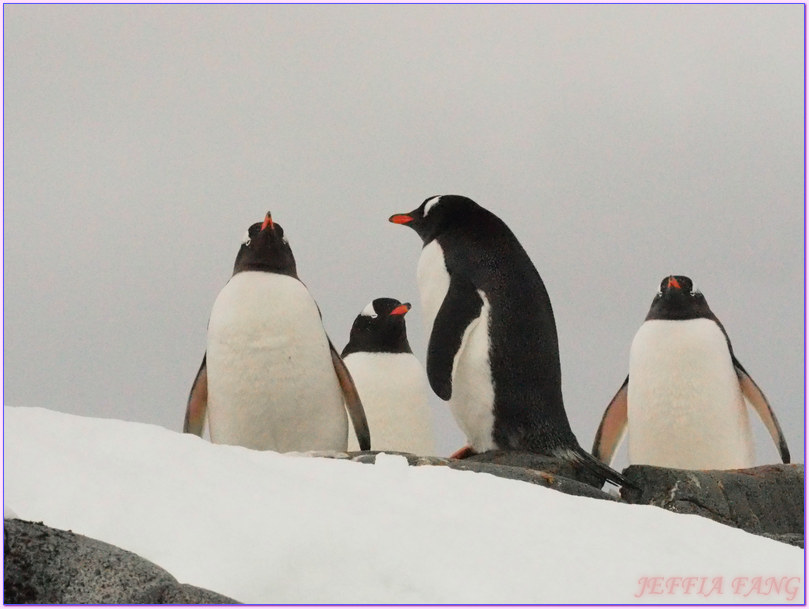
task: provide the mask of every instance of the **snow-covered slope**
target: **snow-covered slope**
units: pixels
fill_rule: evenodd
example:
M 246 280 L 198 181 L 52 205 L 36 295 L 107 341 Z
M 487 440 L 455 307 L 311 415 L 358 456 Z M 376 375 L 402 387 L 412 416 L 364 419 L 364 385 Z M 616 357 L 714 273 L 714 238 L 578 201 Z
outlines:
M 280 454 L 211 444 L 199 438 L 150 425 L 79 417 L 41 409 L 4 407 L 4 503 L 22 518 L 90 536 L 140 554 L 171 572 L 179 581 L 207 588 L 248 603 L 743 603 L 804 602 L 804 555 L 802 550 L 692 516 L 676 515 L 654 507 L 634 506 L 570 496 L 540 486 L 441 467 L 409 467 L 402 457 L 380 455 L 375 465 Z

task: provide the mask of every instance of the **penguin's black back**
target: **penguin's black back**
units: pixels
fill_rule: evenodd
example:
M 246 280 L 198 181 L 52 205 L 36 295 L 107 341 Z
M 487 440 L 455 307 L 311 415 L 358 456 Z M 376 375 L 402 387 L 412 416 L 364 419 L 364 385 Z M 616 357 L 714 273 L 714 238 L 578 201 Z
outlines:
M 489 335 L 489 358 L 494 391 L 494 439 L 499 448 L 548 453 L 559 447 L 579 447 L 564 410 L 561 386 L 561 372 L 556 325 L 548 293 L 540 276 L 525 250 L 505 223 L 489 211 L 475 204 L 467 210 L 435 238 L 443 250 L 447 268 L 451 275 L 460 274 L 484 292 L 490 304 Z

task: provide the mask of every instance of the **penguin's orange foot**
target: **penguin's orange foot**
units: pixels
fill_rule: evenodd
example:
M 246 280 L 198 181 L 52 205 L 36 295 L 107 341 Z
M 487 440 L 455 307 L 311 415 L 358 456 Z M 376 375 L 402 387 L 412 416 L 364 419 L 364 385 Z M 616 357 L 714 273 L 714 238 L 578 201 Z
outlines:
M 472 456 L 477 454 L 471 446 L 467 445 L 454 452 L 449 458 L 460 459 L 464 459 Z

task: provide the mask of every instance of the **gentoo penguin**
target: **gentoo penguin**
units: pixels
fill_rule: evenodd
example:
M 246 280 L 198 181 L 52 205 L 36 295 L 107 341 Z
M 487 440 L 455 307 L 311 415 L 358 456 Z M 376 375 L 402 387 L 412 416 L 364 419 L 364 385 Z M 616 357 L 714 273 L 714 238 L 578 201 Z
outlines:
M 613 482 L 627 483 L 621 475 L 600 463 L 580 447 L 570 427 L 563 404 L 557 334 L 549 296 L 538 273 L 522 246 L 502 220 L 470 199 L 455 195 L 431 196 L 412 212 L 390 216 L 391 222 L 412 227 L 424 242 L 416 273 L 429 337 L 426 367 L 430 386 L 450 407 L 473 452 L 496 450 L 522 450 L 559 457 L 594 471 Z
M 645 320 L 636 334 L 631 345 L 628 376 L 607 407 L 595 438 L 593 454 L 608 465 L 627 430 L 629 462 L 684 469 L 727 469 L 746 468 L 754 465 L 753 440 L 745 402 L 745 397 L 759 414 L 779 450 L 784 464 L 790 461 L 788 448 L 779 424 L 764 394 L 734 355 L 728 335 L 700 292 L 694 289 L 690 278 L 683 276 L 669 276 L 663 279 Z
M 348 429 L 344 400 L 363 450 L 370 449 L 370 436 L 362 405 L 349 373 L 325 332 L 318 307 L 305 286 L 298 278 L 293 254 L 281 226 L 273 221 L 269 211 L 263 222 L 251 225 L 237 255 L 232 277 L 216 298 L 208 323 L 207 350 L 189 396 L 183 431 L 201 435 L 206 412 L 212 442 L 280 452 L 319 450 L 346 450 Z
M 364 407 L 370 428 L 374 430 L 374 450 L 388 450 L 408 452 L 420 455 L 434 455 L 435 451 L 431 410 L 428 403 L 426 374 L 421 364 L 413 354 L 407 338 L 405 316 L 412 306 L 391 298 L 377 298 L 367 305 L 356 318 L 351 329 L 350 338 L 341 355 L 353 378 Z M 349 432 L 349 450 L 356 450 L 356 443 Z

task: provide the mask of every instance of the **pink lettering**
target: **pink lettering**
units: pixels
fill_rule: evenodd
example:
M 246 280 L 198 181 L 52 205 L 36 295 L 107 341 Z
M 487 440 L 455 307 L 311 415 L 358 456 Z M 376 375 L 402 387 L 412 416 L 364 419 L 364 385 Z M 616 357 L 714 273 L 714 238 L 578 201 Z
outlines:
M 663 594 L 663 589 L 662 585 L 663 577 L 641 577 L 638 582 L 640 586 L 640 588 L 634 596 L 637 598 L 646 594 Z
M 737 595 L 741 594 L 740 590 L 746 583 L 748 578 L 744 577 L 737 577 L 732 580 L 733 593 Z

